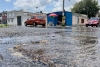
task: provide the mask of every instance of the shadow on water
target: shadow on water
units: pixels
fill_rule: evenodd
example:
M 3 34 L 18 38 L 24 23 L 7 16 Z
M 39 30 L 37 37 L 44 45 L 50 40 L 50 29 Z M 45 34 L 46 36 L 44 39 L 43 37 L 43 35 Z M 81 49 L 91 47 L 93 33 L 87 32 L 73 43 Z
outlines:
M 95 34 L 96 32 L 95 28 L 89 27 L 90 28 L 82 27 L 77 27 L 76 29 L 78 32 L 78 35 L 73 37 L 77 40 L 79 41 L 77 42 L 79 42 L 77 46 L 80 47 L 80 52 L 84 53 L 85 54 L 91 54 L 92 55 L 96 53 L 95 51 L 97 50 L 95 48 L 98 43 L 98 37 L 94 36 L 97 34 Z M 78 30 L 79 30 L 80 31 L 78 31 Z M 88 33 L 85 33 L 86 32 Z M 87 36 L 87 34 L 88 34 L 88 35 Z
M 92 27 L 88 28 L 85 28 L 81 27 L 76 29 L 80 31 L 77 32 L 78 35 L 77 36 L 73 36 L 73 39 L 74 37 L 77 41 L 78 40 L 77 46 L 78 48 L 79 54 L 78 52 L 78 57 L 81 61 L 81 64 L 82 63 L 87 65 L 92 63 L 89 62 L 93 62 L 97 60 L 97 48 L 96 47 L 98 43 L 98 37 L 96 36 L 97 30 L 94 29 L 96 28 L 90 28 Z M 88 34 L 88 35 L 87 36 L 87 34 Z M 79 63 L 80 63 L 80 62 L 79 62 Z
M 92 66 L 82 66 L 83 62 L 85 65 L 85 62 L 96 60 L 96 57 L 95 57 L 97 52 L 95 51 L 97 51 L 96 46 L 98 43 L 98 37 L 94 36 L 97 35 L 94 33 L 98 32 L 94 29 L 96 28 L 88 27 L 89 28 L 83 27 L 70 27 L 65 29 L 67 30 L 65 31 L 58 31 L 53 33 L 55 34 L 50 33 L 46 33 L 40 34 L 43 36 L 48 35 L 48 38 L 53 37 L 51 38 L 55 38 L 55 40 L 52 40 L 48 43 L 48 40 L 39 40 L 42 42 L 36 41 L 37 42 L 31 41 L 32 44 L 30 46 L 28 45 L 24 46 L 26 45 L 18 45 L 13 48 L 14 50 L 22 53 L 23 55 L 31 57 L 31 59 L 35 60 L 37 63 L 38 61 L 40 65 L 40 62 L 43 67 L 42 63 L 43 64 L 45 64 L 44 67 L 47 67 L 49 64 L 50 66 L 48 67 L 53 67 L 55 66 L 51 66 L 51 65 L 55 65 L 51 62 L 51 60 L 50 56 L 47 55 L 45 54 L 48 54 L 49 50 L 51 52 L 50 54 L 51 56 L 52 51 L 53 53 L 54 51 L 58 53 L 57 60 L 55 57 L 55 59 L 53 58 L 54 63 L 57 64 L 68 65 L 65 67 L 72 67 L 71 65 L 73 65 L 73 67 L 90 67 Z M 7 40 L 2 40 L 2 43 L 5 44 L 7 43 L 8 45 L 9 39 L 5 39 Z M 58 46 L 61 46 L 56 44 L 55 43 L 55 42 L 60 43 L 61 43 L 62 48 Z M 44 45 L 37 45 L 43 42 L 43 43 L 47 43 L 48 44 Z M 71 42 L 74 42 L 74 43 L 70 43 L 74 45 L 69 45 L 67 44 Z M 79 65 L 79 62 L 81 66 L 77 66 L 78 63 Z M 92 36 L 88 36 L 91 35 L 92 32 L 93 33 Z M 21 40 L 21 38 L 18 38 L 18 40 Z M 58 66 L 60 67 L 64 67 L 65 66 Z M 25 41 L 26 41 L 24 37 L 23 39 Z M 16 40 L 16 38 L 14 42 L 18 41 Z M 61 36 L 57 36 L 57 34 L 59 35 Z M 60 39 L 56 39 L 56 37 L 58 38 Z M 52 42 L 54 42 L 54 46 L 53 44 Z M 51 50 L 47 49 L 50 48 Z M 13 39 L 11 38 L 10 38 L 11 40 Z M 29 40 L 28 37 L 27 40 Z M 9 42 L 12 43 L 12 42 L 13 41 Z M 20 42 L 23 43 L 23 41 Z M 53 48 L 55 50 L 52 50 Z M 71 37 L 69 38 L 66 37 Z M 75 41 L 77 42 L 76 44 Z M 13 46 L 15 45 L 10 45 Z M 40 49 L 39 46 L 41 47 Z M 38 48 L 36 49 L 37 46 Z M 21 58 L 20 60 L 22 60 Z M 45 47 L 47 48 L 44 48 Z M 57 48 L 54 48 L 55 47 Z M 28 49 L 29 48 L 31 49 Z M 92 59 L 89 59 L 90 58 Z M 88 59 L 90 60 L 87 60 Z M 47 66 L 46 65 L 47 63 Z
M 98 40 L 98 37 L 96 35 L 98 33 L 98 29 L 96 28 L 89 27 L 87 28 L 87 27 L 72 27 L 72 28 L 66 28 L 66 31 L 65 32 L 58 32 L 58 33 L 61 36 L 64 37 L 66 40 L 67 41 L 66 43 L 67 44 L 67 42 L 70 43 L 70 42 L 74 42 L 74 43 L 72 43 L 73 45 L 72 46 L 75 46 L 76 47 L 75 50 L 73 50 L 74 48 L 73 49 L 68 49 L 72 51 L 69 54 L 73 55 L 73 53 L 75 52 L 74 56 L 76 55 L 77 56 L 77 58 L 79 61 L 77 61 L 78 64 L 82 66 L 79 66 L 79 67 L 87 67 L 88 66 L 88 64 L 92 64 L 90 62 L 94 62 L 94 61 L 97 61 L 97 52 L 98 51 L 97 48 L 96 48 L 97 44 L 98 44 L 99 40 Z M 69 38 L 70 41 L 67 41 L 67 37 L 71 37 Z M 81 64 L 86 64 L 86 66 Z M 68 44 L 67 47 L 69 46 Z M 72 38 L 71 40 L 70 38 Z M 95 64 L 93 64 L 94 66 Z M 72 59 L 75 60 L 75 59 Z M 71 45 L 70 45 L 71 46 Z M 76 50 L 76 51 L 75 51 Z M 80 64 L 79 64 L 80 63 Z M 91 67 L 91 66 L 90 67 Z
M 66 30 L 66 32 L 94 32 L 98 29 L 95 28 L 89 27 L 88 28 L 83 26 L 79 26 L 77 27 L 71 27 L 65 28 Z

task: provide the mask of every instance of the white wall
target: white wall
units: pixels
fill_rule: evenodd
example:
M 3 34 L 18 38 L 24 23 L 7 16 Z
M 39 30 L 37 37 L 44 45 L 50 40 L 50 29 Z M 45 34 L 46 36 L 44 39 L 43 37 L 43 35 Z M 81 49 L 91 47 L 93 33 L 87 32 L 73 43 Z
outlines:
M 72 20 L 72 25 L 84 25 L 86 23 L 88 18 L 87 19 L 87 15 L 77 14 L 78 13 L 73 13 Z M 81 19 L 84 19 L 84 23 L 81 23 Z M 79 20 L 78 21 L 78 19 L 79 19 Z
M 22 26 L 25 26 L 24 23 L 31 15 L 35 16 L 34 15 L 40 16 L 44 16 L 45 20 L 46 18 L 46 14 L 34 13 L 25 12 L 21 10 L 22 11 L 9 11 L 7 14 L 7 18 L 10 19 L 10 23 L 7 19 L 7 23 L 10 25 L 16 25 L 17 27 L 17 16 L 21 16 L 21 21 L 22 23 L 21 22 Z M 11 18 L 13 18 L 13 22 L 11 22 Z M 27 15 L 30 14 L 29 16 Z
M 17 16 L 21 16 L 22 27 L 24 24 L 25 20 L 27 20 L 27 13 L 25 16 L 23 11 L 17 11 L 13 10 L 15 11 L 9 11 L 7 14 L 7 18 L 11 20 L 9 22 L 7 19 L 7 23 L 10 25 L 16 25 L 17 27 Z M 13 18 L 13 22 L 12 23 L 11 18 Z
M 77 17 L 76 16 L 72 16 L 72 25 L 76 25 L 79 24 L 75 21 L 77 21 Z
M 8 25 L 17 25 L 17 18 L 14 18 L 12 23 L 11 18 L 10 21 L 11 22 L 7 21 Z
M 22 26 L 25 26 L 24 23 L 28 18 L 28 16 L 24 16 L 26 15 L 22 16 Z

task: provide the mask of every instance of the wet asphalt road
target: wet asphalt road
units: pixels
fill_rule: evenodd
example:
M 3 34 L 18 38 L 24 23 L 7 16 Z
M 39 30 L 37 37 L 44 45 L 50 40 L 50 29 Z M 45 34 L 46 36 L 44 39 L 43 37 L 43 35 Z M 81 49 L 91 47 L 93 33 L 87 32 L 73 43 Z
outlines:
M 65 29 L 47 28 L 43 28 L 25 27 L 14 27 L 4 28 L 0 28 L 0 55 L 2 55 L 2 57 L 0 57 L 0 67 L 100 67 L 100 32 L 100 27 L 87 27 L 81 26 L 83 27 L 69 27 Z M 12 48 L 18 45 L 22 45 L 23 50 L 22 51 L 22 52 L 13 50 L 15 49 Z M 42 58 L 41 61 L 37 61 L 37 60 L 32 58 L 33 56 L 33 55 L 37 55 L 41 58 L 41 56 L 46 58 Z M 25 55 L 25 50 L 29 51 L 29 53 L 27 56 L 27 52 Z M 31 54 L 30 50 L 34 52 L 33 53 L 32 56 L 30 56 Z M 40 54 L 36 52 L 40 51 L 38 50 L 42 51 L 42 53 L 40 52 Z M 47 62 L 42 62 L 44 60 L 49 61 Z M 53 63 L 50 65 L 51 61 Z

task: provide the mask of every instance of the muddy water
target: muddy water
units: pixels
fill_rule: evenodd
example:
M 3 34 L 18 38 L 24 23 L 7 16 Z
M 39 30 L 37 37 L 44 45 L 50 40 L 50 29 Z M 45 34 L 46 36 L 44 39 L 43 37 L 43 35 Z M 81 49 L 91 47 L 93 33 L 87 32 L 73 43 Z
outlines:
M 99 67 L 100 65 L 99 61 L 100 59 L 100 48 L 99 50 L 100 44 L 100 28 L 93 27 L 95 28 L 90 27 L 86 28 L 87 27 L 72 27 L 64 29 L 43 29 L 35 28 L 17 27 L 13 27 L 15 28 L 10 28 L 6 29 L 6 28 L 0 30 L 0 50 L 0 55 L 2 55 L 0 58 L 0 67 Z

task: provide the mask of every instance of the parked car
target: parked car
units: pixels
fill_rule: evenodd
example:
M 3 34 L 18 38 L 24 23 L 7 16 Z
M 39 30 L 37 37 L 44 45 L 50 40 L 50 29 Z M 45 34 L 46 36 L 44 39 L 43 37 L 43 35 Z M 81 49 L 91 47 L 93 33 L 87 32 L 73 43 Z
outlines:
M 41 25 L 45 26 L 46 25 L 46 21 L 43 17 L 39 16 L 32 16 L 31 19 L 27 19 L 24 24 L 25 24 L 25 26 L 29 25 L 38 26 L 36 25 Z
M 90 26 L 94 27 L 93 26 L 99 27 L 97 26 L 100 26 L 100 19 L 96 17 L 93 17 L 89 19 L 86 23 L 86 27 Z

